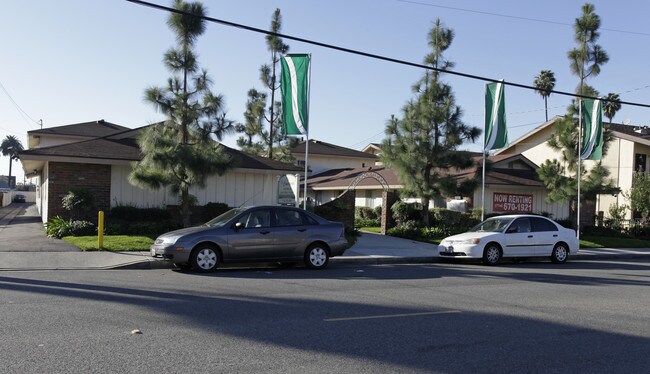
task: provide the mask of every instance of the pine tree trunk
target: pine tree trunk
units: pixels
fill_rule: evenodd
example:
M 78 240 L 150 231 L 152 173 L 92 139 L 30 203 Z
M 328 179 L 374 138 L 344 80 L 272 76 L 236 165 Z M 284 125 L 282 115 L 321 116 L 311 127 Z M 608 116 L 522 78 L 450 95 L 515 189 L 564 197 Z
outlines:
M 429 201 L 430 201 L 428 197 L 424 197 L 426 198 L 422 198 L 422 222 L 424 226 L 425 227 L 429 227 Z
M 191 213 L 190 209 L 189 192 L 187 188 L 183 188 L 181 192 L 182 196 L 181 207 L 181 215 L 182 219 L 183 227 L 189 227 L 191 226 L 190 217 Z

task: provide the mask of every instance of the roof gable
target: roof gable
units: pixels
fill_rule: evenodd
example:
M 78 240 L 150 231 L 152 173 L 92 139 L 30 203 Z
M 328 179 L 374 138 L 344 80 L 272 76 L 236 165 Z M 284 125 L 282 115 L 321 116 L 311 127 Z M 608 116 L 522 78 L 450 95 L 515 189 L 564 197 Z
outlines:
M 102 119 L 101 120 L 54 127 L 37 130 L 29 131 L 27 135 L 31 136 L 46 135 L 67 136 L 90 137 L 94 138 L 97 137 L 101 137 L 129 130 L 129 128 L 108 122 Z
M 309 139 L 309 155 L 315 155 L 347 157 L 361 158 L 373 160 L 377 158 L 375 155 L 370 154 L 324 142 L 312 139 Z M 296 155 L 304 155 L 306 142 L 302 141 L 293 148 L 291 152 Z

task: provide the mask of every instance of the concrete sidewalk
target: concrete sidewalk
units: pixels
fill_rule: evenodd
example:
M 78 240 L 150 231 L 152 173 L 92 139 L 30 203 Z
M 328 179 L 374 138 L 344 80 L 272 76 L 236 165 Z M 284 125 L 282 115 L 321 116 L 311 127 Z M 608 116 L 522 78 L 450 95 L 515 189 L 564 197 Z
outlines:
M 43 226 L 33 204 L 12 204 L 7 207 L 0 208 L 0 271 L 36 270 L 125 269 L 162 269 L 174 267 L 170 262 L 149 256 L 149 252 L 110 252 L 106 251 L 84 252 L 73 246 L 60 240 L 47 238 L 44 233 Z M 343 256 L 331 258 L 332 264 L 377 264 L 400 263 L 432 263 L 441 261 L 437 254 L 437 245 L 370 233 L 362 233 L 355 244 Z M 607 248 L 581 249 L 577 255 L 570 256 L 569 261 L 584 260 L 650 258 L 650 248 L 619 249 Z

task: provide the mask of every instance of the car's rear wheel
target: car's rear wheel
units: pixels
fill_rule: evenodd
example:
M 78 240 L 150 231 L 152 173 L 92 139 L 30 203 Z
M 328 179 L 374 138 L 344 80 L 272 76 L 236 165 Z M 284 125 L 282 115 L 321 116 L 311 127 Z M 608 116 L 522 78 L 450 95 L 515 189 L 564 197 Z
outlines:
M 566 245 L 562 243 L 558 243 L 554 248 L 550 258 L 553 263 L 560 264 L 564 263 L 568 260 L 569 251 Z
M 494 265 L 498 263 L 502 256 L 502 251 L 500 247 L 495 243 L 490 243 L 485 247 L 482 260 L 485 265 Z
M 220 259 L 218 250 L 214 246 L 206 244 L 201 244 L 194 249 L 191 256 L 190 262 L 193 270 L 200 272 L 207 272 L 214 271 L 218 266 Z
M 313 269 L 323 269 L 327 266 L 329 259 L 329 253 L 327 249 L 323 244 L 316 243 L 309 246 L 305 254 L 305 263 L 308 268 Z

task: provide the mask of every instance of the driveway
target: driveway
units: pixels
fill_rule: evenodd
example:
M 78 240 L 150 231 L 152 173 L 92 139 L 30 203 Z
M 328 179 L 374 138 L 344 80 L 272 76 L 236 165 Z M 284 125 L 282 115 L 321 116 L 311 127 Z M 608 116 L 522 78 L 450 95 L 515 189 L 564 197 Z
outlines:
M 34 203 L 13 203 L 5 207 L 0 208 L 0 238 L 2 242 L 0 246 L 0 252 L 76 252 L 81 251 L 77 247 L 58 239 L 53 239 L 46 236 L 43 224 L 40 216 Z

